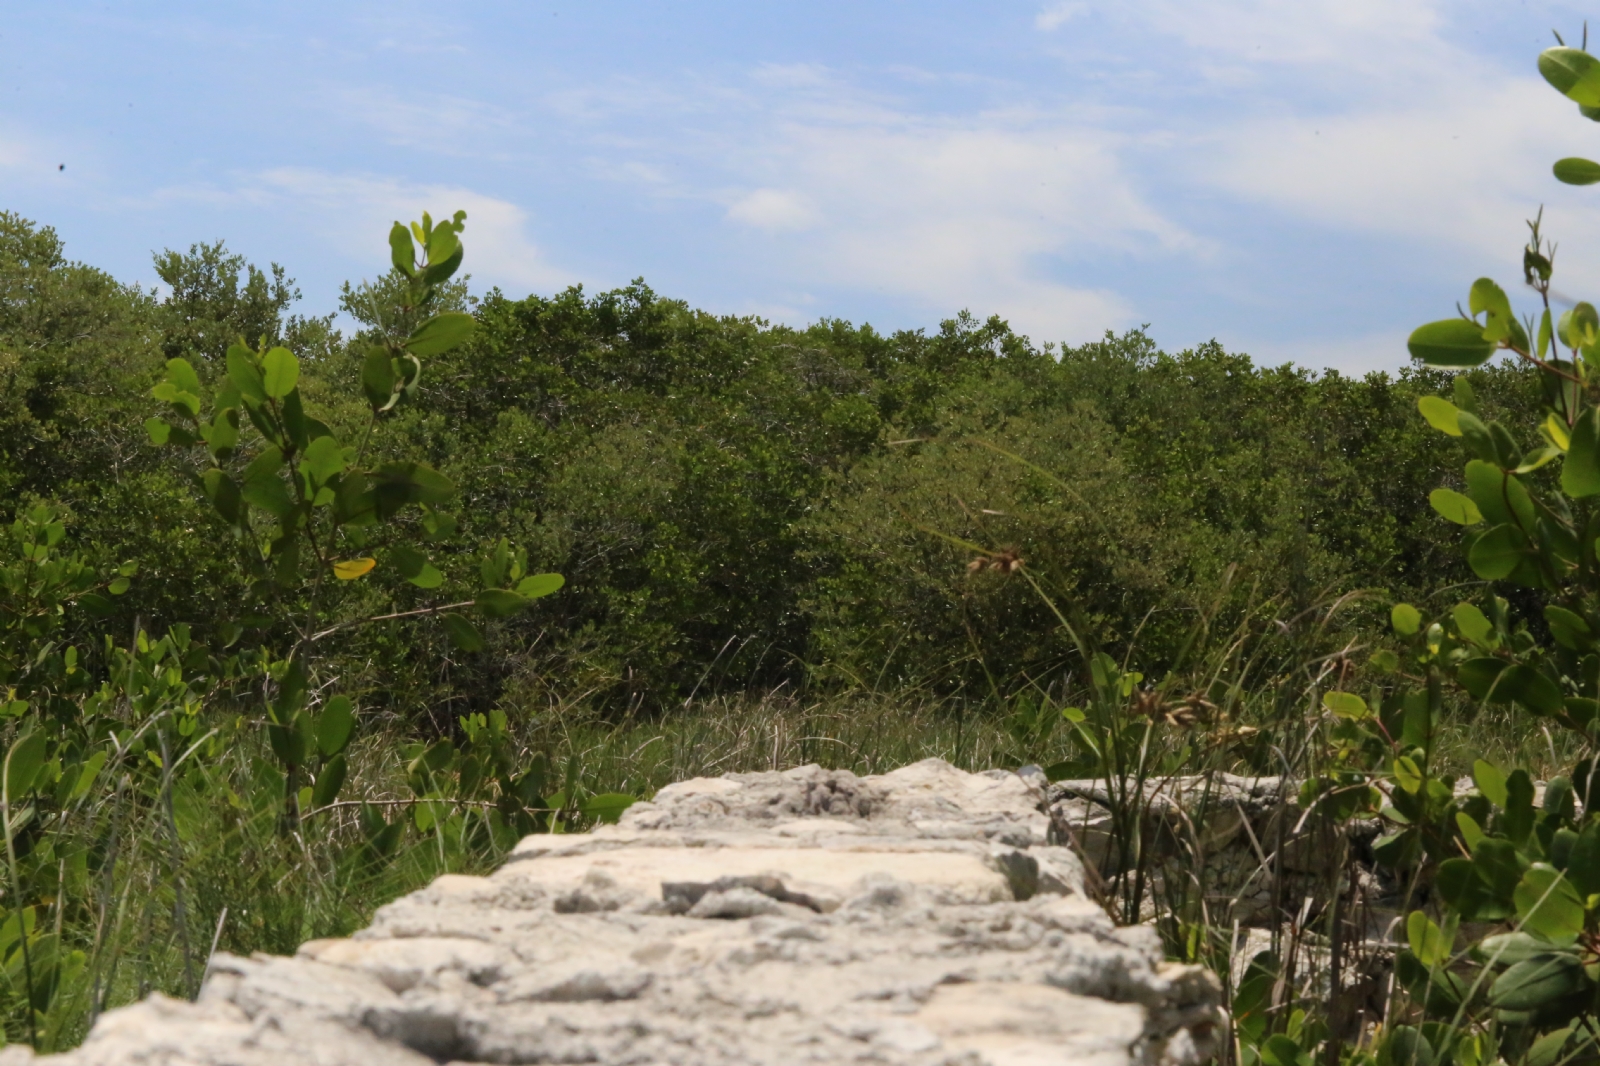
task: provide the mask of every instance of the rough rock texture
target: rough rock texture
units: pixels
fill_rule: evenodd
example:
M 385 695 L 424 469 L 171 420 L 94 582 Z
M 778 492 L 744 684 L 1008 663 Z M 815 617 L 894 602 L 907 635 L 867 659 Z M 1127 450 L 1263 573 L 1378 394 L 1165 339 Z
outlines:
M 1220 1019 L 1216 981 L 1200 968 L 1165 964 L 1148 928 L 1118 930 L 1084 892 L 1082 866 L 1070 849 L 1052 845 L 1041 784 L 1009 773 L 966 774 L 934 759 L 874 778 L 816 768 L 681 782 L 628 812 L 620 824 L 582 835 L 529 837 L 490 878 L 449 876 L 380 910 L 371 927 L 350 939 L 308 942 L 294 958 L 216 958 L 197 1004 L 155 997 L 104 1016 L 80 1049 L 52 1060 L 64 1066 L 143 1063 L 424 1065 L 431 1062 L 678 1064 L 685 1066 L 821 1063 L 1035 1066 L 1054 1064 L 1197 1063 L 1211 1054 Z

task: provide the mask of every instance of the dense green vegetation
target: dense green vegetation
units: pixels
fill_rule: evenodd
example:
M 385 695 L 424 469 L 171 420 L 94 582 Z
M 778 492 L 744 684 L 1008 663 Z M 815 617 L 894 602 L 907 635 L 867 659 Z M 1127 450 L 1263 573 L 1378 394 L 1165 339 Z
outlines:
M 1018 554 L 1115 648 L 1138 632 L 1146 661 L 1169 662 L 1196 606 L 1210 602 L 1233 566 L 1232 587 L 1301 607 L 1334 591 L 1379 587 L 1407 597 L 1469 575 L 1426 494 L 1451 476 L 1447 450 L 1415 417 L 1416 398 L 1442 386 L 1429 372 L 1364 378 L 1259 367 L 1212 344 L 1169 356 L 1138 332 L 1063 351 L 1037 347 L 996 320 L 952 319 L 935 332 L 880 333 L 834 321 L 801 331 L 698 313 L 637 283 L 616 293 L 509 299 L 495 291 L 472 309 L 480 328 L 467 344 L 429 362 L 418 402 L 400 413 L 377 446 L 426 458 L 461 486 L 460 534 L 438 562 L 460 570 L 501 537 L 526 548 L 533 567 L 566 574 L 569 587 L 468 655 L 453 651 L 431 618 L 348 635 L 341 647 L 365 704 L 446 731 L 460 714 L 505 705 L 525 713 L 577 697 L 612 712 L 666 710 L 691 693 L 846 686 L 981 699 L 1053 680 L 1070 667 L 1069 647 L 1026 586 L 964 569 L 971 555 L 921 527 Z M 0 254 L 4 395 L 0 402 L 0 473 L 6 521 L 37 499 L 63 506 L 73 543 L 98 567 L 137 559 L 142 572 L 96 632 L 162 631 L 180 621 L 215 651 L 242 588 L 190 471 L 151 445 L 142 427 L 166 358 L 185 356 L 211 385 L 230 339 L 283 341 L 301 358 L 301 390 L 329 425 L 354 430 L 367 416 L 356 382 L 368 333 L 359 290 L 346 291 L 357 330 L 343 337 L 324 319 L 290 316 L 295 289 L 279 268 L 259 272 L 215 246 L 157 257 L 167 287 L 154 297 L 66 259 L 52 231 L 5 215 Z M 1495 367 L 1473 375 L 1486 409 L 1531 412 L 1537 401 L 1524 372 Z M 368 590 L 373 614 L 426 606 L 430 597 L 379 567 Z

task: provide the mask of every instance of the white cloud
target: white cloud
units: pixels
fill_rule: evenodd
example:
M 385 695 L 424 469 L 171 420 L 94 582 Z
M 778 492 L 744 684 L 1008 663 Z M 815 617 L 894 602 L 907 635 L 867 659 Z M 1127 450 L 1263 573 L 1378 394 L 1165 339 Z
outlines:
M 386 263 L 386 235 L 392 222 L 416 220 L 424 210 L 441 219 L 460 209 L 467 211 L 464 270 L 479 284 L 499 284 L 513 291 L 553 291 L 579 280 L 570 272 L 554 266 L 527 234 L 528 214 L 511 202 L 456 186 L 408 183 L 386 178 L 336 174 L 302 168 L 282 168 L 266 172 L 231 189 L 185 187 L 164 191 L 162 199 L 248 204 L 261 210 L 279 212 L 287 224 L 321 237 L 341 253 L 359 261 Z
M 1549 165 L 1560 156 L 1593 151 L 1591 130 L 1572 106 L 1537 79 L 1501 79 L 1454 87 L 1445 97 L 1402 110 L 1372 110 L 1332 117 L 1241 122 L 1198 149 L 1198 172 L 1206 179 L 1253 202 L 1269 204 L 1334 229 L 1421 240 L 1465 254 L 1474 261 L 1514 263 L 1526 232 L 1522 222 L 1546 204 L 1547 231 L 1568 248 L 1557 261 L 1565 277 L 1574 269 L 1600 282 L 1600 196 L 1559 185 L 1550 174 Z
M 765 188 L 736 203 L 729 218 L 772 231 L 806 229 L 786 237 L 773 237 L 764 247 L 770 265 L 796 287 L 840 286 L 892 295 L 944 315 L 962 307 L 1005 315 L 1020 330 L 1044 340 L 1087 340 L 1107 327 L 1133 323 L 1131 302 L 1104 287 L 1065 284 L 1058 279 L 1061 261 L 1091 262 L 1104 254 L 1204 256 L 1207 247 L 1140 197 L 1119 159 L 1120 138 L 1089 128 L 1030 124 L 998 115 L 942 124 L 901 115 L 897 123 L 787 123 L 740 161 L 754 176 L 782 175 L 787 189 Z
M 817 215 L 803 197 L 791 191 L 764 187 L 742 196 L 728 208 L 727 217 L 731 220 L 759 229 L 771 231 L 797 231 L 809 228 L 818 221 Z
M 1154 29 L 1177 36 L 1186 46 L 1249 61 L 1283 65 L 1334 64 L 1347 70 L 1363 69 L 1403 52 L 1416 59 L 1417 49 L 1435 50 L 1443 47 L 1437 37 L 1442 24 L 1437 0 L 1269 0 L 1211 0 L 1205 3 L 1174 0 L 1147 0 L 1131 9 Z
M 1036 26 L 1043 31 L 1052 31 L 1087 11 L 1089 5 L 1081 0 L 1059 0 L 1048 5 L 1038 13 L 1035 19 Z

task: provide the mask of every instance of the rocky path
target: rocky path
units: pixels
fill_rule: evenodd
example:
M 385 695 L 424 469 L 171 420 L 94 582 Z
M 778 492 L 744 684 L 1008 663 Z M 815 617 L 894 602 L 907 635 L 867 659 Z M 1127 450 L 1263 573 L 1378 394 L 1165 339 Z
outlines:
M 1043 795 L 1035 781 L 1002 771 L 968 774 L 933 759 L 876 778 L 811 768 L 680 782 L 628 811 L 619 825 L 584 834 L 529 837 L 492 877 L 449 876 L 380 910 L 371 927 L 349 939 L 308 942 L 294 958 L 218 956 L 196 1004 L 156 996 L 103 1016 L 81 1049 L 44 1060 L 53 1066 L 133 1064 L 368 1066 L 463 1062 L 729 1066 L 864 1063 L 911 1066 L 1190 1065 L 1209 1057 L 1221 1029 L 1216 982 L 1200 968 L 1164 964 L 1150 929 L 1117 929 L 1086 893 L 1079 857 L 1050 841 Z M 27 1051 L 8 1050 L 0 1066 L 19 1066 Z

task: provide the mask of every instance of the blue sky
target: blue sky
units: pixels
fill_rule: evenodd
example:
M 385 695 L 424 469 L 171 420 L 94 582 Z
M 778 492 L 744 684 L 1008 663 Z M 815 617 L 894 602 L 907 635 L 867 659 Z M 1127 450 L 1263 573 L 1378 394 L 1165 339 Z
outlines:
M 1171 350 L 1215 338 L 1260 360 L 1359 371 L 1400 366 L 1410 327 L 1447 314 L 1481 273 L 1516 282 L 1524 219 L 1544 203 L 1562 292 L 1600 292 L 1600 190 L 1567 190 L 1548 175 L 1555 157 L 1600 153 L 1600 130 L 1539 81 L 1533 63 L 1553 27 L 1577 36 L 1586 11 L 1571 4 L 1477 0 L 1030 0 L 1026 2 L 701 2 L 469 3 L 23 3 L 0 24 L 0 206 L 57 227 L 71 255 L 148 285 L 151 252 L 220 237 L 256 262 L 279 261 L 299 280 L 307 313 L 332 310 L 339 284 L 383 269 L 387 223 L 422 211 L 468 210 L 467 265 L 477 289 L 548 293 L 574 283 L 605 290 L 642 275 L 657 291 L 707 309 L 797 324 L 834 316 L 889 329 L 930 326 L 962 309 L 1002 315 L 1037 341 L 1079 342 L 1143 323 Z

